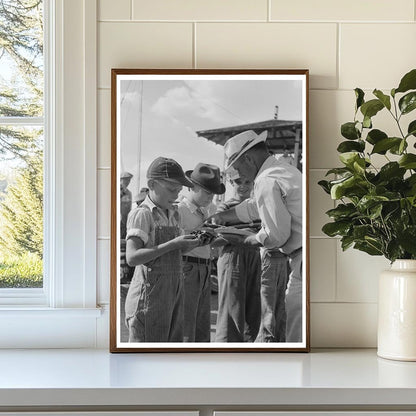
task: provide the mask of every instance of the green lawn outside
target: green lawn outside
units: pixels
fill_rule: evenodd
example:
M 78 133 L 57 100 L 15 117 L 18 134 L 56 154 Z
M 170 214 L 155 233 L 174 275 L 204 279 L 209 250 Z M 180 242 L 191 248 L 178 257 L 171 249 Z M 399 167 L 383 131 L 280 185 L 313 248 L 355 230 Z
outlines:
M 2 256 L 0 253 L 0 288 L 41 288 L 43 285 L 43 262 L 36 254 L 28 253 L 21 256 Z

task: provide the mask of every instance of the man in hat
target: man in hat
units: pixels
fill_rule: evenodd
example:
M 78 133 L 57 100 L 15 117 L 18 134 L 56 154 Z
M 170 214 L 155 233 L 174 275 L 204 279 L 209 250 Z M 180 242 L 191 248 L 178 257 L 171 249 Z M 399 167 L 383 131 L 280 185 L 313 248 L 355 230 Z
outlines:
M 120 231 L 121 239 L 125 239 L 126 235 L 126 231 L 127 217 L 131 209 L 132 205 L 132 194 L 128 187 L 132 178 L 132 174 L 128 172 L 122 172 L 120 176 L 120 213 L 121 217 L 120 226 Z
M 195 248 L 183 256 L 183 266 L 185 301 L 184 306 L 184 342 L 210 342 L 210 300 L 211 288 L 210 284 L 211 264 L 211 249 L 209 245 Z M 178 206 L 182 227 L 186 234 L 199 229 L 208 217 L 215 213 L 215 207 L 212 203 L 213 195 L 225 194 L 225 187 L 220 178 L 220 169 L 214 165 L 198 163 L 194 170 L 185 172 L 188 179 L 193 183 L 193 187 L 187 196 L 181 200 Z
M 262 255 L 261 295 L 262 317 L 257 342 L 300 342 L 302 338 L 302 179 L 300 171 L 283 161 L 279 161 L 269 154 L 266 144 L 267 131 L 258 135 L 253 131 L 246 131 L 227 140 L 224 149 L 226 157 L 226 169 L 234 168 L 241 175 L 254 180 L 254 196 L 232 209 L 215 215 L 214 220 L 218 223 L 223 223 L 240 221 L 249 222 L 260 217 L 262 227 L 258 233 L 245 239 L 245 244 L 263 246 Z M 289 282 L 286 286 L 285 254 L 289 257 L 290 271 Z
M 192 183 L 186 178 L 181 166 L 173 159 L 158 157 L 151 164 L 147 172 L 149 194 L 140 206 L 132 210 L 129 214 L 127 223 L 126 254 L 128 264 L 135 267 L 134 275 L 129 288 L 125 303 L 126 323 L 129 330 L 129 342 L 183 342 L 183 301 L 182 252 L 186 252 L 199 245 L 198 239 L 191 235 L 184 235 L 179 223 L 179 216 L 175 203 L 182 186 L 193 187 Z

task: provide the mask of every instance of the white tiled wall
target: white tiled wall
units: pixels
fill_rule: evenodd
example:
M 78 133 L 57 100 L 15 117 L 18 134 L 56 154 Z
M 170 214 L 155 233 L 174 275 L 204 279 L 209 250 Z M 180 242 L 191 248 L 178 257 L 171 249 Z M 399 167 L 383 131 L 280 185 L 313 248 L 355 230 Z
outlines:
M 340 140 L 339 129 L 341 123 L 352 120 L 354 113 L 354 87 L 361 87 L 370 93 L 375 88 L 390 90 L 405 72 L 416 67 L 416 47 L 415 0 L 315 0 L 230 0 L 226 2 L 218 0 L 98 0 L 98 164 L 98 300 L 105 305 L 109 302 L 110 158 L 110 71 L 111 67 L 194 68 L 310 68 L 310 152 L 309 157 L 310 199 L 311 335 L 313 347 L 368 347 L 376 345 L 377 293 L 377 274 L 389 264 L 384 259 L 371 257 L 356 251 L 341 252 L 338 240 L 326 238 L 320 229 L 326 220 L 325 212 L 334 205 L 315 183 L 324 177 L 325 170 L 337 165 L 337 144 Z M 380 117 L 381 128 L 390 126 L 390 121 L 385 117 Z

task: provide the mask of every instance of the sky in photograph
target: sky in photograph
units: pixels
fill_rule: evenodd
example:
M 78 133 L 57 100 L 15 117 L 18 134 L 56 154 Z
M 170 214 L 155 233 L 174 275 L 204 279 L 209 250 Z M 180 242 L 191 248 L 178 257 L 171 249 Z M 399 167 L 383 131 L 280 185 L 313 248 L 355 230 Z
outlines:
M 279 120 L 302 120 L 302 84 L 300 80 L 148 80 L 129 79 L 120 81 L 120 170 L 132 173 L 134 177 L 129 187 L 135 197 L 139 188 L 147 185 L 146 172 L 151 162 L 159 156 L 172 158 L 179 162 L 185 171 L 193 169 L 198 162 L 214 164 L 222 168 L 223 164 L 223 147 L 196 135 L 196 131 L 227 127 L 273 119 L 276 105 L 279 106 Z

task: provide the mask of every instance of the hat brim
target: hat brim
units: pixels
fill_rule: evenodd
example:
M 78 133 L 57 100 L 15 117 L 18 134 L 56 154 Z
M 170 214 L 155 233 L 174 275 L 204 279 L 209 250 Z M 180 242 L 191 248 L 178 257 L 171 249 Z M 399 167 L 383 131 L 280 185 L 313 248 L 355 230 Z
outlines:
M 148 177 L 148 179 L 162 180 L 163 181 L 175 183 L 184 186 L 191 188 L 195 185 L 184 176 L 183 177 L 179 177 L 175 178 L 171 177 L 170 178 L 162 177 Z
M 221 182 L 218 187 L 212 188 L 208 187 L 192 178 L 191 177 L 193 170 L 185 171 L 185 175 L 192 183 L 197 185 L 209 192 L 217 195 L 224 194 L 226 190 L 225 185 Z
M 258 144 L 262 142 L 265 142 L 267 138 L 267 130 L 264 131 L 258 135 L 258 137 L 245 147 L 236 155 L 230 163 L 227 159 L 226 163 L 225 170 L 227 170 L 232 167 L 235 162 L 244 154 L 249 150 Z
M 194 187 L 194 184 L 184 176 L 183 178 L 174 179 L 177 181 L 182 184 L 182 185 L 187 187 L 192 188 Z

